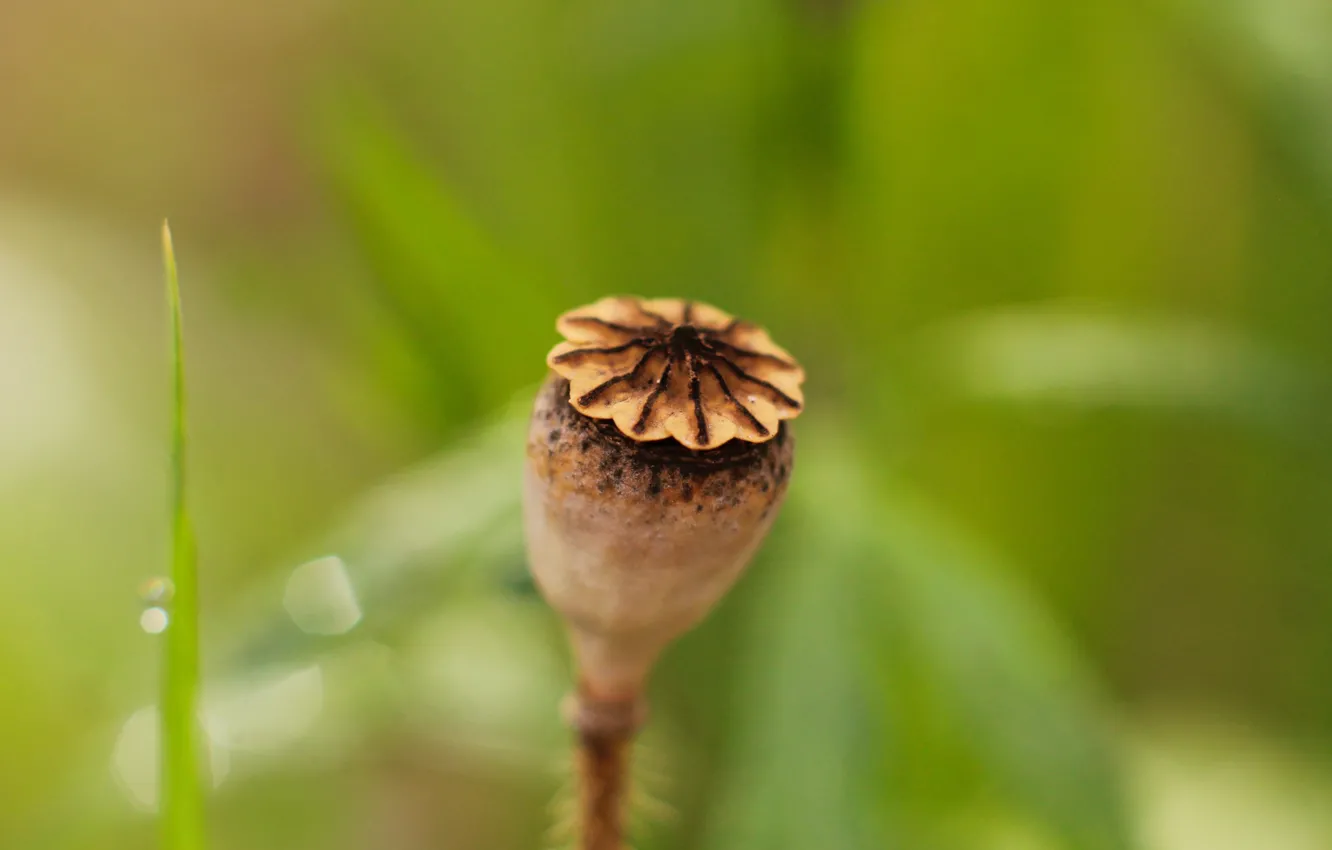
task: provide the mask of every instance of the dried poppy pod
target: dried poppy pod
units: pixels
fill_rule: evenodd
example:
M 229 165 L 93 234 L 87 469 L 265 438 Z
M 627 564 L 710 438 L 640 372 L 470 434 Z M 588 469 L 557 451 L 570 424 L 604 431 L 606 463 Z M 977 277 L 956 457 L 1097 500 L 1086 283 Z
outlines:
M 567 622 L 579 671 L 578 690 L 570 702 L 570 721 L 579 738 L 579 850 L 621 850 L 629 743 L 644 717 L 643 689 L 652 666 L 667 644 L 701 620 L 734 583 L 769 529 L 783 497 L 791 469 L 793 444 L 784 422 L 801 411 L 803 369 L 761 329 L 701 303 L 667 299 L 608 298 L 562 315 L 556 325 L 565 338 L 546 358 L 553 372 L 538 395 L 529 433 L 525 488 L 525 520 L 531 570 L 544 596 Z
M 525 490 L 526 531 L 532 572 L 543 594 L 569 625 L 585 703 L 637 702 L 654 661 L 667 644 L 701 620 L 733 584 L 767 532 L 784 495 L 792 464 L 793 443 L 784 422 L 801 412 L 803 369 L 760 328 L 704 304 L 673 299 L 646 300 L 610 297 L 560 316 L 556 327 L 566 338 L 546 358 L 553 372 L 539 393 L 530 429 Z

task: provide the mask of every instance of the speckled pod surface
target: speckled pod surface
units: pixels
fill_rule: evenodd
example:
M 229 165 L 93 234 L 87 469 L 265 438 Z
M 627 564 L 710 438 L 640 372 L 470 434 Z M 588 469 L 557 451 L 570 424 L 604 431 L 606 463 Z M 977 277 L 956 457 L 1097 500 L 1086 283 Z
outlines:
M 673 440 L 637 442 L 621 434 L 611 423 L 582 415 L 568 403 L 568 381 L 552 374 L 539 393 L 528 437 L 525 491 L 526 532 L 533 575 L 544 596 L 568 621 L 580 670 L 589 687 L 607 696 L 638 692 L 662 647 L 699 621 L 734 583 L 769 529 L 784 496 L 792 467 L 793 441 L 786 426 L 766 443 L 733 442 L 709 451 L 689 450 Z

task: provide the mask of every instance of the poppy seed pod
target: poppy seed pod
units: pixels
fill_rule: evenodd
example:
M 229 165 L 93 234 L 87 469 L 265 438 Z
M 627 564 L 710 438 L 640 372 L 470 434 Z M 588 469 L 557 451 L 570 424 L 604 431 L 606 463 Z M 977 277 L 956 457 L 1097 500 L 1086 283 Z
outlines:
M 655 660 L 670 642 L 699 622 L 732 586 L 768 531 L 784 496 L 792 465 L 793 441 L 785 421 L 801 412 L 803 369 L 761 329 L 705 304 L 671 299 L 642 300 L 622 297 L 605 299 L 562 315 L 556 325 L 565 338 L 546 358 L 552 372 L 538 393 L 528 439 L 524 507 L 530 566 L 539 590 L 566 622 L 571 637 L 585 714 L 595 706 L 627 706 L 621 717 L 584 717 L 585 722 L 635 727 L 641 716 L 640 697 Z

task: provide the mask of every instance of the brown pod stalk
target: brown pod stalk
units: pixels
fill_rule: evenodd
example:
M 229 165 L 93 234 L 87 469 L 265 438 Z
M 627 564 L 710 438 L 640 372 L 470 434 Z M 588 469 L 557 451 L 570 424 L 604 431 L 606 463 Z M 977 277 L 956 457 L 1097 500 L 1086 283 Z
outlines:
M 700 621 L 734 583 L 768 531 L 784 495 L 792 464 L 793 442 L 785 422 L 803 409 L 803 369 L 761 329 L 705 304 L 671 299 L 644 300 L 623 297 L 605 299 L 562 315 L 556 325 L 565 338 L 546 358 L 552 373 L 538 394 L 529 432 L 525 493 L 525 523 L 531 569 L 540 591 L 567 623 L 580 679 L 568 718 L 580 738 L 583 850 L 620 850 L 619 810 L 625 795 L 628 743 L 644 717 L 643 691 L 652 666 L 666 645 Z

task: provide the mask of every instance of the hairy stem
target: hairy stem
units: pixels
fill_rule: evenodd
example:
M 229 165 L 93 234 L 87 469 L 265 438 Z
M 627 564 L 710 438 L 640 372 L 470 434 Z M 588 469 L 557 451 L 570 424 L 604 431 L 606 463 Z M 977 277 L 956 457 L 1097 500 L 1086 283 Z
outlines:
M 624 850 L 624 816 L 630 788 L 630 756 L 633 738 L 643 720 L 643 703 L 637 699 L 601 699 L 581 688 L 572 702 L 569 720 L 577 736 L 578 744 L 577 760 L 579 787 L 579 850 Z
M 629 737 L 613 735 L 580 735 L 580 746 L 578 756 L 580 779 L 581 834 L 579 838 L 579 850 L 623 850 L 623 814 L 629 786 L 629 754 L 631 743 Z

